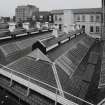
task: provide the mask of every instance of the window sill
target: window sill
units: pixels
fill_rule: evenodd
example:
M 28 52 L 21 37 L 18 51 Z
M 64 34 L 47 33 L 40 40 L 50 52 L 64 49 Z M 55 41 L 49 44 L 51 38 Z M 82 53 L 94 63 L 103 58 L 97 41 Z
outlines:
M 102 34 L 99 32 L 90 32 L 90 34 Z

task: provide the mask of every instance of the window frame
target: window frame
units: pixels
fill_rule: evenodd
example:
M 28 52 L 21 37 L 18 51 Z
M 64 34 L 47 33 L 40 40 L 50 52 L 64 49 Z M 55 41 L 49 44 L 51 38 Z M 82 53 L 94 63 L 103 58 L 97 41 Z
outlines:
M 92 15 L 90 15 L 90 22 L 94 22 L 94 16 Z
M 82 21 L 85 22 L 86 20 L 86 16 L 84 15 L 82 15 Z
M 90 33 L 94 33 L 94 26 L 90 26 Z M 91 32 L 91 30 L 92 30 L 92 31 Z
M 99 33 L 100 31 L 100 26 L 96 26 L 96 33 Z
M 80 15 L 77 15 L 76 17 L 76 21 L 79 22 L 80 22 L 81 18 L 80 19 Z
M 100 22 L 100 16 L 98 15 L 96 15 L 96 22 Z M 98 18 L 97 19 L 97 17 L 98 17 Z
M 54 17 L 56 22 L 58 19 L 57 15 L 54 15 L 56 16 Z

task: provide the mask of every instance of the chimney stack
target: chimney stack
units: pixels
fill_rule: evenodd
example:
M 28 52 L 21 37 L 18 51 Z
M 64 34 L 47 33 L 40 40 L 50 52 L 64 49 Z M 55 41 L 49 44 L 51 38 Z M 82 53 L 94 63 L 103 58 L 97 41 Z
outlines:
M 58 37 L 58 26 L 56 25 L 54 25 L 52 35 L 56 37 Z

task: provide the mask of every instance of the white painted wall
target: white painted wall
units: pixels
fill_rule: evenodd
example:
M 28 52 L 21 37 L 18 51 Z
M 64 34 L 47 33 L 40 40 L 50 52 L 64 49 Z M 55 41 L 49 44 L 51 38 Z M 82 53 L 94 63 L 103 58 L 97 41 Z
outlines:
M 97 37 L 97 36 L 100 37 L 101 36 L 101 14 L 94 13 L 94 14 L 74 14 L 72 10 L 68 9 L 65 9 L 63 12 L 63 14 L 56 14 L 58 13 L 54 14 L 54 24 L 58 24 L 56 25 L 62 24 L 63 29 L 64 27 L 65 26 L 66 26 L 68 31 L 74 30 L 74 26 L 77 25 L 77 27 L 80 26 L 80 28 L 84 25 L 85 26 L 85 30 L 88 35 L 93 36 L 93 35 Z M 90 33 L 90 26 L 94 26 L 94 30 L 95 30 L 93 33 Z M 99 26 L 100 28 L 100 32 L 98 33 L 96 33 L 96 25 L 97 26 Z M 57 20 L 55 20 L 55 14 L 58 18 L 61 17 L 62 19 L 62 21 L 59 21 L 59 19 Z M 94 22 L 91 22 L 90 20 L 90 16 L 93 16 L 94 18 Z M 99 22 L 96 22 L 96 16 L 99 16 Z M 77 21 L 77 16 L 79 15 L 80 17 L 80 22 Z M 85 21 L 82 20 L 82 16 L 84 15 L 85 17 Z M 61 30 L 63 31 L 65 30 Z
M 70 10 L 64 10 L 64 25 L 67 26 L 68 30 L 68 31 L 73 30 L 74 24 L 73 26 L 74 22 L 74 15 L 72 11 Z
M 101 35 L 101 14 L 79 14 L 75 14 L 74 16 L 75 20 L 75 22 L 78 26 L 79 24 L 82 29 L 83 24 L 85 27 L 85 32 L 89 35 L 93 37 L 100 37 Z M 99 15 L 100 17 L 100 21 L 98 22 L 96 22 L 96 15 Z M 96 26 L 99 26 L 100 27 L 100 31 L 98 34 L 96 31 Z M 93 26 L 94 28 L 94 32 L 91 33 L 90 30 L 90 26 Z M 80 22 L 76 21 L 76 19 L 77 15 L 81 16 L 80 17 Z M 90 16 L 93 16 L 94 18 L 94 22 L 91 22 L 90 20 Z M 85 22 L 82 21 L 82 15 L 85 15 Z
M 63 24 L 64 22 L 64 14 L 54 14 L 53 18 L 54 20 L 54 24 Z M 57 16 L 57 20 L 55 20 L 55 16 Z M 59 21 L 59 19 L 60 18 L 63 20 Z

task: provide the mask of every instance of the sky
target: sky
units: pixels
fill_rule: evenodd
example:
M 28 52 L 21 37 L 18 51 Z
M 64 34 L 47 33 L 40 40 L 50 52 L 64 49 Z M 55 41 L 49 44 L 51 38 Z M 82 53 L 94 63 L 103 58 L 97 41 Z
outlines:
M 40 11 L 44 11 L 56 9 L 68 9 L 83 8 L 96 8 L 101 7 L 101 0 L 0 0 L 0 16 L 11 16 L 11 17 L 15 15 L 15 8 L 19 5 L 25 5 L 30 4 L 34 5 L 38 7 Z

